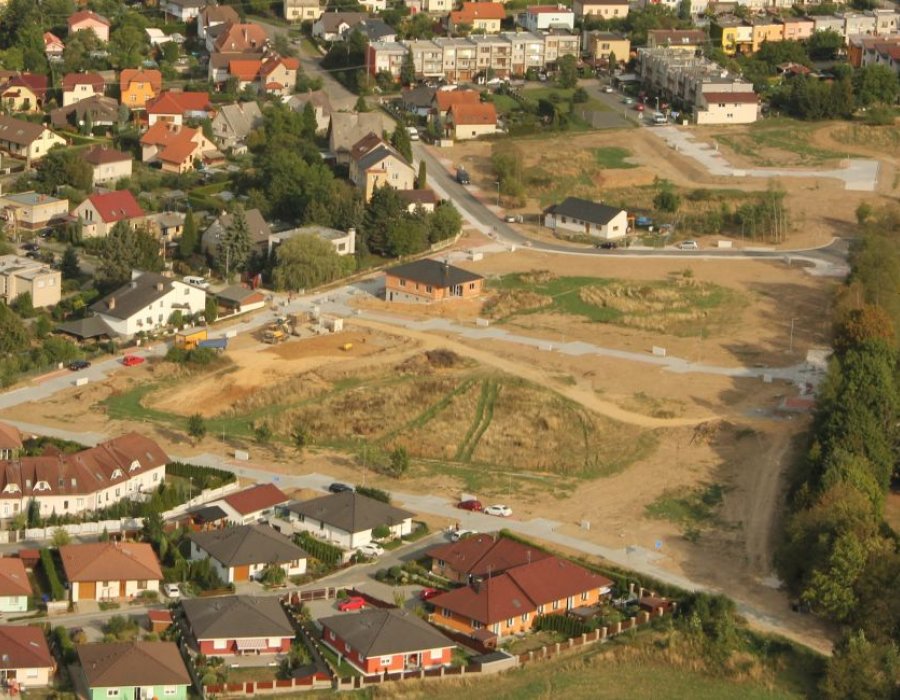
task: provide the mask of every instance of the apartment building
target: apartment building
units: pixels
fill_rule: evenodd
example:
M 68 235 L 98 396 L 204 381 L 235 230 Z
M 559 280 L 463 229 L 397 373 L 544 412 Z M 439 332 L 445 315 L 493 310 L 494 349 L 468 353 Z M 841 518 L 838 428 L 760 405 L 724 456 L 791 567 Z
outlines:
M 14 255 L 0 256 L 0 299 L 9 304 L 21 295 L 28 292 L 31 296 L 33 306 L 37 308 L 51 306 L 56 304 L 60 301 L 62 284 L 60 271 L 54 269 L 42 262 Z

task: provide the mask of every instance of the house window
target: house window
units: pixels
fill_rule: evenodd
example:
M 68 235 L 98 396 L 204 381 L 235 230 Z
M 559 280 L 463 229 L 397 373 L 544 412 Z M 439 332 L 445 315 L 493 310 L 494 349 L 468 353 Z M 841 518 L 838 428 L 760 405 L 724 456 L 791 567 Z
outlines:
M 588 592 L 583 592 L 581 595 L 581 601 L 587 601 L 589 596 Z
M 70 501 L 66 500 L 64 502 L 64 510 L 68 510 L 69 506 L 69 502 Z
M 173 686 L 167 686 L 164 690 L 164 695 L 167 696 L 173 696 L 177 694 L 177 688 Z
M 527 623 L 529 615 L 527 612 L 521 615 L 521 620 L 523 623 Z
M 512 627 L 514 624 L 514 618 L 509 618 L 507 621 L 507 627 Z
M 227 648 L 227 641 L 224 639 L 213 639 L 213 648 L 223 650 Z
M 391 665 L 392 661 L 392 657 L 390 656 L 383 656 L 380 660 L 380 664 L 383 666 L 387 666 Z
M 559 602 L 557 601 L 553 601 L 552 605 L 552 609 L 556 611 L 559 607 Z
M 139 580 L 137 583 L 137 589 L 140 590 L 147 590 L 148 586 L 148 582 L 145 580 Z
M 108 688 L 107 691 L 107 697 L 118 697 L 119 693 L 119 689 L 117 688 Z
M 433 290 L 432 286 L 428 285 L 426 287 L 426 291 L 427 293 L 431 293 Z
M 544 606 L 543 605 L 539 605 L 537 611 L 538 614 L 543 614 L 544 610 Z

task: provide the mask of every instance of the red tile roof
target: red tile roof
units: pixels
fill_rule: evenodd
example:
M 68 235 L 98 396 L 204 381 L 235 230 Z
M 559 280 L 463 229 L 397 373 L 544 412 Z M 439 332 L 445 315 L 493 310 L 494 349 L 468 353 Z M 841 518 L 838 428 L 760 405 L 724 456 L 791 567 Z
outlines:
M 451 22 L 455 25 L 462 24 L 472 24 L 475 20 L 482 19 L 490 19 L 503 20 L 506 16 L 506 12 L 504 7 L 501 3 L 485 2 L 463 2 L 461 9 L 450 13 Z
M 300 64 L 298 58 L 287 58 L 275 56 L 275 57 L 269 59 L 263 63 L 260 70 L 260 74 L 265 78 L 280 66 L 284 66 L 285 69 L 294 71 L 299 70 Z
M 141 137 L 140 142 L 143 146 L 157 146 L 159 150 L 157 155 L 158 159 L 169 163 L 180 164 L 193 155 L 203 144 L 202 134 L 199 128 L 174 125 L 167 122 L 158 121 Z
M 18 558 L 4 557 L 0 559 L 0 596 L 29 596 L 33 593 L 23 561 Z
M 0 422 L 0 449 L 20 450 L 23 445 L 21 434 L 19 430 L 13 426 Z
M 120 74 L 120 89 L 124 92 L 133 82 L 144 83 L 149 83 L 154 92 L 158 92 L 162 86 L 162 75 L 159 70 L 151 69 L 123 69 Z
M 61 39 L 51 32 L 44 32 L 43 37 L 44 44 L 46 49 L 53 45 L 58 45 L 64 48 L 64 44 Z
M 64 545 L 58 549 L 67 581 L 74 582 L 137 580 L 162 580 L 163 576 L 159 562 L 150 544 L 135 542 L 99 542 L 93 543 Z
M 109 27 L 111 26 L 111 22 L 105 17 L 90 10 L 82 10 L 69 16 L 67 21 L 70 28 L 74 25 L 89 20 L 93 20 Z
M 268 38 L 265 29 L 260 25 L 253 23 L 233 23 L 229 22 L 219 36 L 215 43 L 215 51 L 219 53 L 237 53 L 249 51 L 261 51 Z
M 497 119 L 497 115 L 495 107 L 493 103 L 485 103 L 481 104 L 455 104 L 449 110 L 453 123 L 457 125 L 496 125 Z
M 36 626 L 1 626 L 0 631 L 0 669 L 55 668 L 55 663 L 51 654 L 45 637 L 41 628 Z
M 38 97 L 43 97 L 46 92 L 48 84 L 48 79 L 46 75 L 30 73 L 21 73 L 10 78 L 8 82 L 4 85 L 4 89 L 16 87 L 25 87 L 32 91 Z
M 498 575 L 512 568 L 550 557 L 551 555 L 508 538 L 494 536 L 486 534 L 480 534 L 449 544 L 443 544 L 427 550 L 426 555 L 444 561 L 448 567 L 461 574 L 478 576 Z
M 149 114 L 173 115 L 182 115 L 189 112 L 200 112 L 212 110 L 212 106 L 208 93 L 202 92 L 182 92 L 166 91 L 148 105 L 147 110 Z
M 105 82 L 102 76 L 97 73 L 71 73 L 64 76 L 62 80 L 62 89 L 65 91 L 73 91 L 77 85 L 87 84 L 92 86 L 95 92 L 103 92 L 105 87 Z
M 262 60 L 243 60 L 233 60 L 229 62 L 229 74 L 242 81 L 254 81 L 260 72 L 262 65 Z
M 117 222 L 121 220 L 128 220 L 144 216 L 144 212 L 130 191 L 126 190 L 122 190 L 104 193 L 94 193 L 88 199 L 106 224 Z
M 442 608 L 462 617 L 477 621 L 486 626 L 510 618 L 536 611 L 536 605 L 516 585 L 508 575 L 503 574 L 473 585 L 456 589 L 434 597 L 428 601 L 437 608 Z
M 224 497 L 225 502 L 241 515 L 246 515 L 260 511 L 288 501 L 288 496 L 273 484 L 260 484 L 231 495 Z
M 451 106 L 458 104 L 481 104 L 481 95 L 476 90 L 453 90 L 449 91 L 441 90 L 435 93 L 434 99 L 440 111 L 445 111 L 449 110 Z

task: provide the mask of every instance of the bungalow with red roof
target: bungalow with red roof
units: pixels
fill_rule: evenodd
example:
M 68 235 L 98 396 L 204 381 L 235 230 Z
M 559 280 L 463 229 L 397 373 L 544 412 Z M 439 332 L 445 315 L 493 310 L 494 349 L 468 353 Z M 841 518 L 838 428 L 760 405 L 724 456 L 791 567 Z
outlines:
M 56 664 L 50 651 L 43 630 L 40 626 L 19 626 L 5 625 L 0 628 L 0 675 L 8 686 L 10 696 L 14 696 L 22 690 L 49 686 L 56 669 Z
M 183 124 L 185 119 L 194 119 L 201 120 L 213 116 L 214 109 L 208 93 L 202 92 L 188 92 L 164 91 L 158 98 L 147 104 L 148 125 L 152 127 L 157 121 L 165 121 L 179 126 Z
M 122 190 L 105 193 L 93 193 L 72 211 L 72 215 L 81 219 L 82 225 L 82 234 L 85 238 L 106 237 L 110 232 L 115 224 L 122 220 L 130 223 L 135 229 L 144 217 L 145 213 L 129 190 Z
M 64 76 L 62 82 L 63 106 L 65 107 L 94 96 L 103 96 L 105 88 L 105 83 L 104 79 L 100 74 L 91 72 L 92 73 L 71 73 Z
M 16 557 L 1 557 L 0 562 L 0 612 L 6 613 L 11 612 L 26 612 L 28 608 L 28 599 L 33 593 L 32 588 L 23 561 Z
M 45 55 L 50 59 L 61 59 L 65 48 L 65 44 L 61 39 L 51 32 L 44 32 L 43 39 Z
M 99 40 L 105 43 L 109 41 L 109 35 L 111 24 L 108 19 L 91 10 L 83 10 L 73 14 L 68 17 L 67 24 L 70 38 L 76 31 L 93 31 Z
M 218 506 L 226 513 L 226 517 L 229 522 L 239 525 L 248 524 L 262 520 L 268 515 L 272 514 L 276 506 L 288 503 L 289 499 L 287 495 L 276 486 L 270 483 L 258 484 L 238 492 L 230 494 L 205 506 Z
M 4 108 L 9 111 L 38 112 L 42 109 L 48 85 L 48 79 L 46 75 L 30 73 L 20 73 L 9 77 L 0 88 L 0 99 Z
M 488 534 L 479 534 L 451 543 L 444 543 L 428 549 L 426 553 L 432 560 L 432 572 L 449 580 L 459 583 L 467 583 L 474 580 L 501 574 L 510 569 L 544 559 L 552 556 L 543 551 L 511 539 Z
M 430 601 L 435 608 L 431 622 L 469 635 L 482 629 L 498 637 L 530 631 L 538 615 L 561 614 L 573 608 L 596 605 L 612 591 L 612 581 L 562 558 L 551 556 L 530 563 L 510 568 L 504 573 L 481 580 L 474 580 L 470 585 L 435 596 Z
M 163 576 L 158 559 L 150 544 L 137 542 L 98 542 L 59 546 L 59 554 L 70 593 L 70 602 L 132 599 L 146 592 L 158 592 Z
M 456 104 L 451 107 L 448 113 L 448 117 L 445 127 L 446 132 L 456 140 L 466 140 L 497 133 L 497 116 L 496 109 L 493 103 L 479 103 L 477 104 Z
M 202 129 L 176 125 L 165 121 L 156 121 L 140 139 L 142 150 L 142 163 L 157 163 L 164 172 L 183 173 L 193 170 L 196 162 L 202 162 L 206 159 L 218 160 L 220 155 L 211 141 L 204 136 Z
M 447 28 L 449 32 L 459 31 L 460 26 L 465 27 L 476 33 L 495 34 L 500 32 L 502 20 L 506 19 L 506 11 L 503 4 L 491 2 L 462 2 L 460 10 L 450 12 L 447 18 Z

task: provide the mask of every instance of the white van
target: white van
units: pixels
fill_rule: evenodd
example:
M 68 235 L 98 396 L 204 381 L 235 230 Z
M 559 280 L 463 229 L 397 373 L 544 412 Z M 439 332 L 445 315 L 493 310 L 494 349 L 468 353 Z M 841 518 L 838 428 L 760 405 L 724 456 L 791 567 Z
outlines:
M 417 128 L 412 126 L 408 126 L 407 130 L 411 141 L 419 141 L 419 134 Z
M 206 290 L 211 286 L 203 277 L 193 276 L 186 276 L 182 279 L 184 283 Z

